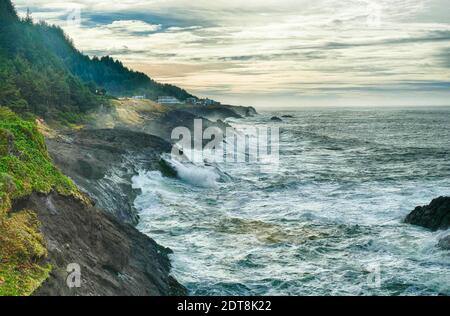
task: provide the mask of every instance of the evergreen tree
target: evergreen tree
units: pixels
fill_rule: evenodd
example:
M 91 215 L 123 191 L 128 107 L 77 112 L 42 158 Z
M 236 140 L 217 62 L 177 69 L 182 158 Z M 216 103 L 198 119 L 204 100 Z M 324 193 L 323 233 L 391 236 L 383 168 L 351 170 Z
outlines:
M 33 23 L 31 13 L 28 9 L 25 19 L 19 18 L 10 0 L 0 0 L 0 105 L 8 106 L 18 112 L 26 112 L 30 111 L 38 115 L 45 116 L 51 115 L 57 116 L 67 112 L 74 113 L 84 113 L 104 103 L 105 94 L 116 96 L 146 95 L 147 97 L 155 99 L 159 96 L 167 95 L 176 97 L 181 100 L 192 97 L 188 92 L 175 86 L 158 83 L 142 73 L 133 71 L 127 68 L 119 61 L 108 56 L 91 58 L 83 54 L 74 47 L 73 43 L 59 27 L 49 25 L 43 22 Z

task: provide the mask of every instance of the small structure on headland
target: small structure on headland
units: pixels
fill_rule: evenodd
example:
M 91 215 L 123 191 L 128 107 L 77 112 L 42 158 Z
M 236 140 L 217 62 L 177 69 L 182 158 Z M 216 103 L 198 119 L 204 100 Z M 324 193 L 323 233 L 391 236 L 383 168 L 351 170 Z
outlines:
M 192 98 L 188 98 L 184 101 L 188 104 L 199 105 L 209 106 L 207 105 L 220 105 L 221 103 L 214 100 L 207 98 L 201 99 L 190 97 Z
M 147 98 L 144 96 L 133 96 L 132 99 L 137 100 L 143 100 Z
M 170 96 L 160 96 L 162 97 L 158 97 L 157 103 L 167 105 L 172 105 L 181 103 L 177 98 Z
M 105 96 L 107 93 L 106 89 L 96 89 L 95 92 L 96 95 Z
M 185 101 L 186 104 L 198 104 L 196 103 L 200 100 L 199 99 L 194 97 L 189 97 L 191 98 L 187 98 Z
M 218 102 L 214 100 L 208 98 L 201 100 L 203 101 L 203 105 L 220 105 L 220 102 Z

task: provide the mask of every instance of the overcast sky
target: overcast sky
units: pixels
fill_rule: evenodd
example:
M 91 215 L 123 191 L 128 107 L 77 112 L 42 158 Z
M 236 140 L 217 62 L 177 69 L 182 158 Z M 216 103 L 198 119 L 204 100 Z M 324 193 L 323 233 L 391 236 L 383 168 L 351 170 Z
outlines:
M 88 55 L 110 55 L 123 61 L 127 66 L 144 72 L 156 80 L 176 84 L 200 96 L 208 96 L 228 103 L 259 106 L 380 105 L 450 105 L 450 0 L 251 0 L 123 0 L 119 2 L 107 0 L 15 0 L 20 13 L 30 9 L 35 20 L 43 20 L 60 25 L 74 41 L 77 47 Z

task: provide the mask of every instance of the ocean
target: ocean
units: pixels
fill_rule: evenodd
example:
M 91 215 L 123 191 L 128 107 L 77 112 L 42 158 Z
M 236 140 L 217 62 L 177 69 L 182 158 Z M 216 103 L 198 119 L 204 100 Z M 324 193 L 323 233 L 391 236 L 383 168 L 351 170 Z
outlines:
M 450 232 L 435 232 L 403 223 L 403 219 L 417 206 L 427 204 L 436 197 L 450 194 L 450 108 L 335 108 L 303 109 L 287 112 L 262 112 L 251 118 L 228 120 L 229 124 L 238 130 L 248 127 L 267 127 L 276 126 L 280 128 L 280 146 L 279 167 L 276 172 L 264 173 L 258 165 L 246 163 L 206 166 L 176 165 L 180 179 L 164 178 L 159 171 L 142 170 L 133 180 L 134 186 L 143 192 L 134 202 L 142 217 L 138 229 L 175 252 L 171 256 L 174 277 L 189 289 L 190 295 L 450 295 L 450 252 L 437 247 L 438 240 Z M 279 122 L 270 120 L 275 116 L 290 115 Z

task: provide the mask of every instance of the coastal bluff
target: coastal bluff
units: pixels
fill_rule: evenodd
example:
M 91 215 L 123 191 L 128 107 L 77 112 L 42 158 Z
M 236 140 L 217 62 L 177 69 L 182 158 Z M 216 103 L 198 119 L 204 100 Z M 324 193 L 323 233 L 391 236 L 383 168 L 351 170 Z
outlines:
M 450 197 L 440 197 L 433 200 L 429 205 L 416 207 L 410 214 L 406 217 L 405 222 L 410 224 L 423 227 L 429 229 L 433 231 L 442 230 L 446 230 L 450 228 Z M 450 235 L 440 239 L 438 245 L 441 249 L 450 250 Z
M 405 222 L 411 224 L 424 227 L 429 229 L 433 231 L 449 229 L 450 225 L 450 197 L 440 197 L 433 200 L 429 205 L 416 207 L 410 214 L 406 217 Z

